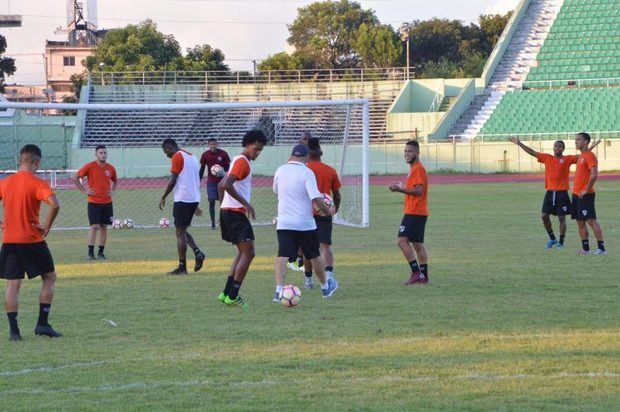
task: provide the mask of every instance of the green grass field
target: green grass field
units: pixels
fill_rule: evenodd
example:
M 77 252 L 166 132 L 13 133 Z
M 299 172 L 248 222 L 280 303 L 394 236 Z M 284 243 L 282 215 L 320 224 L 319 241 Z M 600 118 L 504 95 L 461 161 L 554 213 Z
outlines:
M 617 410 L 620 404 L 620 247 L 620 189 L 617 182 L 600 182 L 597 206 L 610 256 L 577 256 L 578 241 L 575 223 L 569 225 L 566 250 L 543 251 L 546 235 L 538 218 L 543 193 L 539 184 L 444 185 L 431 187 L 431 217 L 426 228 L 432 286 L 404 288 L 408 267 L 394 243 L 401 216 L 402 197 L 377 186 L 372 188 L 371 229 L 337 228 L 335 232 L 336 275 L 342 286 L 330 301 L 321 299 L 319 290 L 304 291 L 301 306 L 290 310 L 272 303 L 275 228 L 256 227 L 257 257 L 241 292 L 250 305 L 249 311 L 223 306 L 217 300 L 235 249 L 219 240 L 219 233 L 197 227 L 193 233 L 208 255 L 206 270 L 180 279 L 163 275 L 175 265 L 174 235 L 171 229 L 112 232 L 107 251 L 109 262 L 85 263 L 85 232 L 54 232 L 49 239 L 60 276 L 50 322 L 66 336 L 57 340 L 35 337 L 32 332 L 37 314 L 38 280 L 24 283 L 19 320 L 24 341 L 18 344 L 7 341 L 7 325 L 0 322 L 0 410 L 296 410 L 416 410 L 423 409 L 478 410 Z M 302 274 L 288 273 L 288 281 L 302 285 Z

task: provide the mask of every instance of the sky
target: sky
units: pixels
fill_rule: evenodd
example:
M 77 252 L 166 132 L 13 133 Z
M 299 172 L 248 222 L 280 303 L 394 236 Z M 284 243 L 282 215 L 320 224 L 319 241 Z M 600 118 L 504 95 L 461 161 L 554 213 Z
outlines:
M 284 50 L 288 33 L 287 26 L 296 18 L 297 9 L 313 2 L 304 0 L 97 0 L 98 28 L 110 29 L 136 23 L 148 18 L 156 22 L 159 30 L 166 34 L 173 34 L 184 50 L 197 44 L 208 44 L 222 50 L 226 56 L 228 65 L 234 70 L 252 70 L 252 59 L 260 60 Z M 8 46 L 5 56 L 16 58 L 17 72 L 6 80 L 7 84 L 23 84 L 32 85 L 45 83 L 44 66 L 45 40 L 64 40 L 67 36 L 53 34 L 57 27 L 66 25 L 66 0 L 0 0 L 0 14 L 21 14 L 23 18 L 22 28 L 0 28 L 0 33 L 6 37 Z M 480 14 L 503 13 L 515 8 L 519 0 L 358 0 L 362 7 L 373 9 L 381 22 L 398 27 L 404 21 L 422 20 L 436 17 L 461 20 L 467 22 L 476 21 Z

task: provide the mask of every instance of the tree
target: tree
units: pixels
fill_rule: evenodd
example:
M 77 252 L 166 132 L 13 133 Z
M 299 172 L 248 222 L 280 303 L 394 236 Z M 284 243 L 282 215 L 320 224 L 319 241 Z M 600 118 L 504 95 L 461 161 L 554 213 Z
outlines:
M 373 10 L 363 10 L 359 3 L 347 0 L 331 1 L 315 2 L 299 9 L 297 18 L 289 27 L 290 36 L 288 42 L 296 47 L 296 54 L 313 62 L 313 68 L 339 68 L 358 67 L 360 59 L 355 49 L 358 28 L 363 24 L 372 27 L 379 25 Z
M 370 27 L 364 23 L 359 28 L 355 45 L 355 50 L 360 57 L 365 67 L 373 66 L 374 67 L 393 67 L 398 65 L 401 59 L 403 50 L 399 36 L 394 31 L 390 26 L 386 26 Z
M 86 73 L 83 73 L 79 74 L 74 74 L 70 76 L 71 86 L 71 90 L 74 96 L 75 100 L 75 102 L 79 101 L 82 87 L 86 82 L 87 80 L 87 75 Z
M 430 61 L 437 62 L 444 60 L 455 62 L 462 60 L 458 49 L 462 38 L 462 25 L 459 21 L 435 18 L 427 21 L 414 21 L 411 26 L 410 34 L 410 43 L 412 62 L 424 64 Z
M 480 15 L 479 20 L 480 28 L 484 34 L 488 49 L 489 54 L 497 42 L 508 22 L 513 12 L 509 12 L 504 15 L 494 14 L 496 15 Z
M 197 45 L 195 47 L 187 49 L 187 54 L 183 60 L 184 64 L 183 70 L 200 71 L 229 71 L 229 67 L 224 62 L 225 56 L 220 49 L 213 48 L 207 44 Z
M 15 61 L 13 58 L 3 57 L 2 56 L 6 50 L 7 46 L 7 42 L 4 36 L 0 35 L 0 93 L 3 93 L 5 90 L 5 77 L 10 76 L 14 74 L 16 70 Z
M 268 57 L 267 59 L 261 61 L 258 65 L 258 69 L 262 71 L 275 70 L 295 70 L 304 69 L 304 65 L 300 58 L 297 54 L 289 55 L 285 52 L 281 52 Z

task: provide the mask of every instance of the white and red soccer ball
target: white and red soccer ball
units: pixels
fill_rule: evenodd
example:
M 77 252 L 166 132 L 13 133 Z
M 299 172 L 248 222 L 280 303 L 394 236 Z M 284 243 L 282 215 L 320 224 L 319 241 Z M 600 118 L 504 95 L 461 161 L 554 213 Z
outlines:
M 226 173 L 224 169 L 221 165 L 217 164 L 214 164 L 210 169 L 210 173 L 214 176 L 219 178 L 224 177 L 224 176 Z
M 166 218 L 162 218 L 159 220 L 159 224 L 161 228 L 168 228 L 170 225 L 170 223 L 168 219 Z
M 282 288 L 280 302 L 286 307 L 295 307 L 300 303 L 301 299 L 301 291 L 297 286 L 293 285 L 287 285 Z
M 328 208 L 332 209 L 334 208 L 334 204 L 333 200 L 331 196 L 325 193 L 322 193 L 322 199 Z M 321 215 L 323 215 L 317 207 L 315 207 L 315 210 Z

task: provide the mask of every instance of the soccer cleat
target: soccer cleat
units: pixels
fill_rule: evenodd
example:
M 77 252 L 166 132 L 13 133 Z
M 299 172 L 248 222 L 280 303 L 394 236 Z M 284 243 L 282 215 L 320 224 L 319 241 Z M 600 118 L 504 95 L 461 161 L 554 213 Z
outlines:
M 211 226 L 211 230 L 216 230 L 216 226 L 215 223 L 212 223 Z
M 564 244 L 560 243 L 558 243 L 556 247 L 557 247 L 558 250 L 563 250 L 564 248 Z
M 577 254 L 580 255 L 590 255 L 592 252 L 588 250 L 588 251 L 581 249 L 577 251 Z
M 168 275 L 175 276 L 180 276 L 187 275 L 188 273 L 186 267 L 182 267 L 180 266 L 168 273 Z
M 338 288 L 339 286 L 338 282 L 334 279 L 328 279 L 328 287 L 327 289 L 323 289 L 321 290 L 323 298 L 330 298 L 335 292 Z
M 280 303 L 281 299 L 281 294 L 277 292 L 275 292 L 273 297 L 272 300 L 273 303 Z
M 409 285 L 422 284 L 428 283 L 428 279 L 420 272 L 412 272 L 409 279 L 405 282 L 405 285 Z
M 204 253 L 200 251 L 196 252 L 194 272 L 197 272 L 202 268 L 203 264 L 204 261 L 206 257 Z
M 11 332 L 9 336 L 9 341 L 21 341 L 22 339 L 21 335 L 18 333 L 13 333 Z
M 288 269 L 292 270 L 293 271 L 298 271 L 298 267 L 296 263 L 294 262 L 288 262 L 287 265 Z
M 311 277 L 305 277 L 304 286 L 307 289 L 314 289 L 314 279 Z
M 597 250 L 592 253 L 592 254 L 597 255 L 606 255 L 608 254 L 606 250 L 597 249 Z
M 62 334 L 56 331 L 49 325 L 37 325 L 34 330 L 35 335 L 53 337 L 59 337 L 63 336 Z
M 92 261 L 97 260 L 97 259 L 94 254 L 88 254 L 87 259 L 87 260 Z
M 233 299 L 229 298 L 231 297 L 226 296 L 224 302 L 226 305 L 233 306 L 237 306 L 246 309 L 248 308 L 248 304 L 240 297 L 242 296 L 237 296 L 237 298 Z
M 102 253 L 101 253 L 97 255 L 97 259 L 100 260 L 105 260 L 107 259 L 105 255 Z
M 227 298 L 226 294 L 223 292 L 221 292 L 218 297 L 218 300 L 223 303 L 225 303 L 225 299 Z
M 547 241 L 545 248 L 546 249 L 552 249 L 554 245 L 558 244 L 558 243 L 556 239 L 551 240 Z

